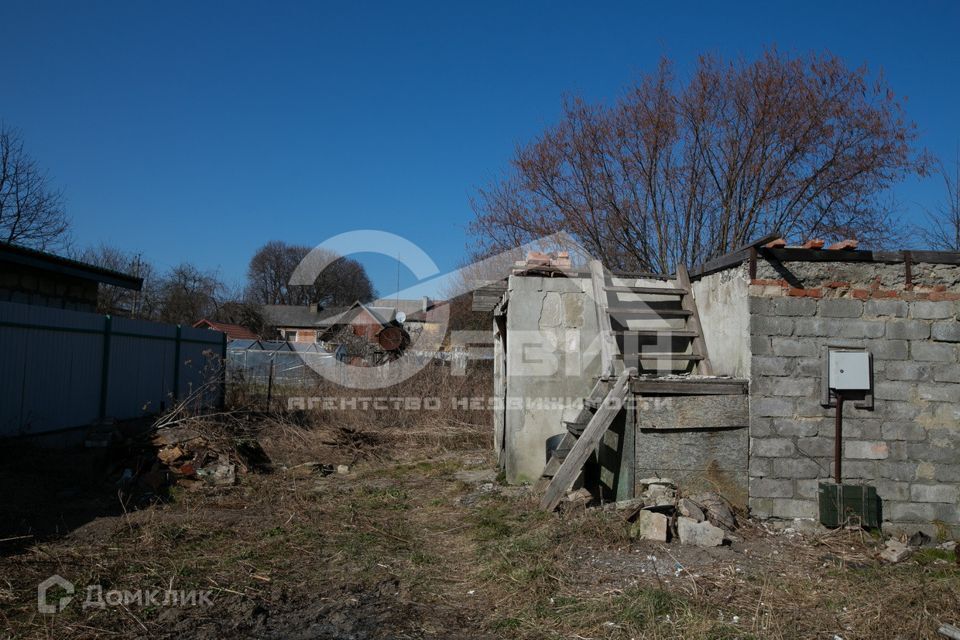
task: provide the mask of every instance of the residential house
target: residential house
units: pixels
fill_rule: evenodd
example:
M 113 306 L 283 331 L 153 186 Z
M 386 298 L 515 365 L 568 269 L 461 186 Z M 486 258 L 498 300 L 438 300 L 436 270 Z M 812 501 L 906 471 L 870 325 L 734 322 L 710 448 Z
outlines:
M 228 341 L 239 340 L 258 340 L 259 338 L 256 333 L 246 327 L 235 324 L 221 322 L 217 322 L 206 319 L 202 319 L 192 325 L 195 328 L 203 328 L 221 332 L 226 334 Z
M 263 305 L 262 314 L 267 325 L 273 328 L 279 337 L 289 342 L 304 343 L 316 343 L 320 334 L 330 326 L 331 319 L 338 317 L 347 307 L 322 308 L 317 304 L 309 305 Z

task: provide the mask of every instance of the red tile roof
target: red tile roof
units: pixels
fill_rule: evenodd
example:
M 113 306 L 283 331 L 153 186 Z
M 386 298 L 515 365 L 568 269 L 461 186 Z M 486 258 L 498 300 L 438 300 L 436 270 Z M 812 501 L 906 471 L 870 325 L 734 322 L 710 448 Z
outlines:
M 240 325 L 211 321 L 207 319 L 202 319 L 193 325 L 194 328 L 207 328 L 225 333 L 229 339 L 259 339 L 259 336 L 249 329 Z

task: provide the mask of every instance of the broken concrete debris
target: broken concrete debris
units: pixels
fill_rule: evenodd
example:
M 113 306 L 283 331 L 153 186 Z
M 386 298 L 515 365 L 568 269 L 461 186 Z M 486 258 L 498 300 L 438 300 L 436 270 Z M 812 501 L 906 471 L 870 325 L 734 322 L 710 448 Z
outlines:
M 882 560 L 892 563 L 898 562 L 906 558 L 912 553 L 913 549 L 906 543 L 896 539 L 890 539 L 885 544 L 879 555 Z
M 734 530 L 737 526 L 736 519 L 726 500 L 716 493 L 703 493 L 691 496 L 691 500 L 703 510 L 707 520 L 719 527 L 726 530 Z
M 725 531 L 707 521 L 698 522 L 691 518 L 680 516 L 677 520 L 677 525 L 678 535 L 681 543 L 704 547 L 714 547 L 722 545 L 725 537 Z
M 650 478 L 639 481 L 642 492 L 639 497 L 604 505 L 602 509 L 618 513 L 631 524 L 629 532 L 631 538 L 665 542 L 675 538 L 682 543 L 700 546 L 717 546 L 736 539 L 731 533 L 737 526 L 736 519 L 727 501 L 717 493 L 706 493 L 681 497 L 675 484 L 669 479 Z
M 661 513 L 643 510 L 639 512 L 636 520 L 631 527 L 630 532 L 630 538 L 638 538 L 662 542 L 667 542 L 669 534 L 669 520 L 667 516 Z
M 681 498 L 677 505 L 677 510 L 680 515 L 693 520 L 696 522 L 703 522 L 706 517 L 702 509 L 694 502 L 688 498 Z

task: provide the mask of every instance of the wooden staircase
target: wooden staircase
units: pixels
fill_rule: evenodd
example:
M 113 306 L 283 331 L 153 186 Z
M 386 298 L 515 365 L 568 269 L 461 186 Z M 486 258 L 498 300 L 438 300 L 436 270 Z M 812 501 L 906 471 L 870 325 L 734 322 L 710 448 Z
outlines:
M 711 367 L 687 270 L 681 264 L 677 270 L 676 279 L 663 286 L 651 286 L 624 284 L 624 278 L 617 278 L 603 272 L 600 264 L 591 264 L 594 291 L 598 302 L 598 312 L 607 317 L 601 317 L 601 332 L 608 332 L 616 344 L 613 356 L 623 364 L 614 367 L 615 372 L 625 367 L 635 367 L 641 375 L 664 375 L 680 373 L 696 373 L 702 375 L 711 375 Z
M 576 420 L 566 423 L 567 433 L 546 465 L 543 476 L 551 478 L 540 505 L 545 510 L 552 511 L 576 479 L 584 465 L 619 412 L 630 391 L 630 380 L 638 375 L 659 376 L 680 373 L 711 374 L 710 362 L 687 270 L 682 265 L 678 266 L 676 279 L 663 286 L 647 286 L 627 283 L 605 271 L 598 260 L 590 263 L 592 286 L 601 338 L 601 371 Z

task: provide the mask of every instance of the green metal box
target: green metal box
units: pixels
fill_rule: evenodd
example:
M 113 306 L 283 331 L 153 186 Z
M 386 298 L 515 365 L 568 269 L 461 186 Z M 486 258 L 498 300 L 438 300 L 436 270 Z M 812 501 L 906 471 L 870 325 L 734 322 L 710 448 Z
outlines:
M 878 528 L 880 524 L 880 503 L 875 487 L 867 485 L 839 484 L 831 482 L 820 482 L 818 495 L 820 522 L 827 527 L 838 527 L 847 524 L 858 524 L 867 528 Z

